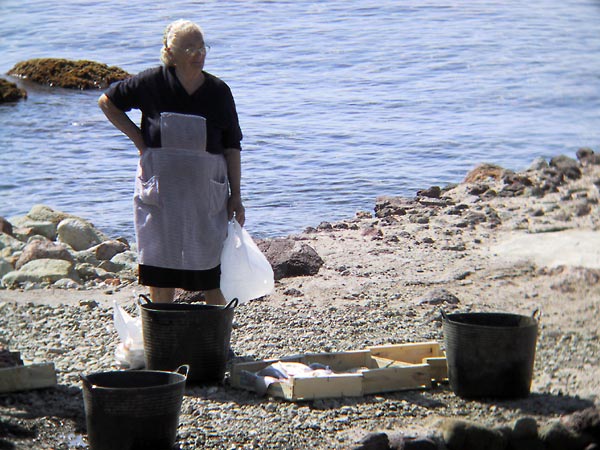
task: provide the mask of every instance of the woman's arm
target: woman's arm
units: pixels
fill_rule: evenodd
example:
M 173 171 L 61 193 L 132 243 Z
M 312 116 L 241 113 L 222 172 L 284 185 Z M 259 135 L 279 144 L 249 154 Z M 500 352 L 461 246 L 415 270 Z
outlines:
M 239 149 L 233 148 L 227 148 L 224 153 L 226 159 L 230 191 L 230 196 L 228 202 L 228 217 L 231 221 L 235 212 L 235 217 L 238 223 L 243 227 L 245 220 L 245 209 L 242 202 L 241 193 L 241 153 Z
M 129 138 L 134 144 L 141 155 L 146 148 L 140 128 L 133 122 L 125 112 L 116 107 L 108 97 L 103 93 L 98 100 L 98 105 L 112 124 Z

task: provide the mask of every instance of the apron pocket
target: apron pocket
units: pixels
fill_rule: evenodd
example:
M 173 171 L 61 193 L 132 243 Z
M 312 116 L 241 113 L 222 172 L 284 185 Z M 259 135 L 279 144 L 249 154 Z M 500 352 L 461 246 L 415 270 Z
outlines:
M 228 184 L 226 183 L 216 181 L 211 179 L 210 181 L 209 196 L 209 214 L 215 215 L 221 212 L 225 208 L 227 204 L 228 194 Z
M 141 177 L 137 177 L 137 195 L 142 203 L 152 206 L 159 206 L 159 184 L 157 176 L 153 176 L 145 182 Z

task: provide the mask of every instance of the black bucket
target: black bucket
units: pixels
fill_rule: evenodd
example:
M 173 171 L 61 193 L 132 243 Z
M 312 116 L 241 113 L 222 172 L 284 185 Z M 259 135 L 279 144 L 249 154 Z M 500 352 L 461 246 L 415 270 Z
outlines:
M 140 370 L 142 371 L 123 371 L 101 372 L 81 376 L 85 409 L 88 439 L 91 450 L 171 450 L 175 444 L 188 368 L 185 364 L 173 372 Z
M 224 378 L 229 351 L 234 309 L 239 300 L 234 299 L 226 306 L 199 304 L 167 303 L 153 303 L 143 294 L 140 298 L 146 368 L 154 370 L 169 370 L 182 364 L 190 365 L 188 382 L 203 384 L 221 383 Z
M 538 322 L 536 318 L 537 309 L 531 317 L 505 313 L 468 313 L 446 314 L 442 311 L 444 338 L 450 387 L 456 395 L 465 398 L 521 398 L 529 395 L 533 372 L 538 328 Z

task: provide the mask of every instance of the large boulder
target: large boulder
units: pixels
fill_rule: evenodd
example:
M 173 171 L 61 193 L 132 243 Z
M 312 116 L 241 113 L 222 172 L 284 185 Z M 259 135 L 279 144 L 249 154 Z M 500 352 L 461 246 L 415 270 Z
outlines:
M 39 259 L 59 259 L 71 262 L 75 260 L 64 245 L 55 243 L 50 241 L 40 240 L 33 240 L 25 246 L 14 267 L 18 270 L 28 262 Z
M 7 287 L 15 287 L 28 282 L 33 283 L 41 283 L 46 282 L 53 283 L 61 279 L 68 278 L 78 281 L 79 279 L 74 269 L 73 263 L 68 261 L 55 259 L 39 259 L 31 261 L 26 264 L 19 270 L 8 272 L 2 279 L 2 284 Z
M 137 254 L 136 252 L 129 250 L 120 253 L 115 255 L 110 261 L 110 262 L 115 264 L 119 266 L 123 270 L 127 270 L 136 271 L 138 267 Z
M 10 217 L 10 220 L 14 227 L 14 235 L 17 237 L 26 239 L 31 236 L 38 235 L 42 236 L 50 240 L 54 240 L 56 237 L 56 230 L 57 226 L 55 223 L 48 221 L 41 221 L 33 220 L 27 216 Z
M 111 260 L 114 256 L 127 250 L 129 250 L 129 246 L 123 242 L 116 240 L 107 240 L 94 247 L 89 250 L 93 251 L 95 256 L 97 260 L 102 261 L 107 261 Z
M 70 217 L 75 217 L 71 215 L 61 211 L 55 210 L 48 206 L 39 204 L 32 206 L 32 207 L 26 216 L 30 219 L 34 221 L 41 222 L 50 222 L 57 225 L 63 220 Z
M 104 89 L 114 82 L 127 78 L 131 75 L 117 67 L 109 67 L 108 65 L 86 60 L 80 60 L 76 61 L 64 59 L 50 58 L 38 58 L 17 63 L 8 73 L 9 75 L 22 78 L 39 84 L 74 89 Z
M 0 103 L 14 102 L 28 97 L 26 91 L 20 88 L 14 83 L 11 82 L 4 79 L 0 79 Z
M 73 217 L 62 220 L 58 225 L 57 230 L 58 240 L 71 246 L 74 250 L 79 251 L 88 249 L 103 242 L 108 240 L 109 238 L 99 231 L 90 223 L 82 219 Z
M 279 238 L 277 239 L 258 241 L 257 245 L 263 253 L 273 268 L 275 281 L 276 280 L 288 277 L 316 275 L 324 262 L 313 248 L 306 244 L 292 239 Z
M 8 234 L 0 232 L 0 250 L 5 249 L 5 248 L 10 249 L 10 253 L 17 251 L 21 251 L 25 246 L 25 244 L 14 237 Z
M 0 280 L 8 273 L 14 270 L 14 269 L 11 263 L 6 260 L 2 258 L 0 258 Z

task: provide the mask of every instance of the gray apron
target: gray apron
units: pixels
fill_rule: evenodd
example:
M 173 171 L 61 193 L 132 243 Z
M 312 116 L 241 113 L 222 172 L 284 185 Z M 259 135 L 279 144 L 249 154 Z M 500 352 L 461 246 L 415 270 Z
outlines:
M 136 176 L 134 199 L 134 220 L 138 249 L 138 263 L 166 268 L 188 270 L 204 270 L 213 268 L 220 264 L 220 257 L 227 231 L 227 211 L 228 189 L 227 166 L 224 156 L 205 152 L 206 130 L 204 118 L 164 112 L 161 118 L 161 138 L 163 147 L 147 149 L 141 156 Z

